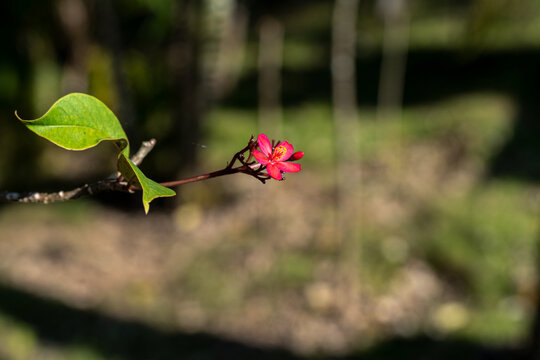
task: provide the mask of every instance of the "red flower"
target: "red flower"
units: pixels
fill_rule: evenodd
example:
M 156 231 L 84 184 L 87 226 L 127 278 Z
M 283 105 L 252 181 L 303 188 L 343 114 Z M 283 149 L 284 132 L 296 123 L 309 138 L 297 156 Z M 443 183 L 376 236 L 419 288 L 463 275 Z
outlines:
M 254 149 L 253 154 L 256 159 L 261 165 L 266 166 L 269 175 L 276 180 L 282 180 L 281 172 L 299 172 L 302 165 L 285 161 L 289 160 L 297 160 L 303 157 L 304 153 L 300 152 L 293 153 L 293 146 L 285 140 L 279 144 L 273 149 L 271 143 L 265 134 L 260 134 L 258 137 L 258 144 L 261 151 L 255 150 Z

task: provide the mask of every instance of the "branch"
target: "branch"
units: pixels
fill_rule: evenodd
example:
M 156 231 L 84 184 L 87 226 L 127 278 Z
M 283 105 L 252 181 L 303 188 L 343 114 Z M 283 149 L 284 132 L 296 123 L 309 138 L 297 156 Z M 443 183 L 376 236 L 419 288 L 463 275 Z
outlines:
M 156 139 L 153 138 L 147 141 L 143 141 L 140 148 L 139 149 L 136 154 L 131 157 L 131 161 L 136 165 L 139 166 L 148 154 L 153 149 L 156 144 Z
M 129 192 L 131 191 L 128 183 L 123 181 L 119 181 L 119 174 L 114 174 L 104 179 L 91 184 L 87 184 L 68 191 L 60 191 L 51 193 L 39 192 L 20 193 L 18 192 L 0 192 L 0 203 L 9 202 L 40 203 L 45 204 L 55 202 L 71 200 L 107 191 L 120 191 Z M 144 141 L 139 149 L 131 159 L 138 166 L 153 148 L 157 142 L 154 138 L 148 141 Z
M 67 191 L 62 191 L 50 193 L 30 192 L 31 193 L 4 192 L 0 193 L 0 202 L 13 202 L 36 203 L 42 203 L 44 204 L 75 199 L 85 196 L 92 195 L 106 191 L 127 191 L 128 185 L 126 182 L 118 182 L 116 178 L 112 179 L 106 179 L 90 184 L 86 184 L 80 187 Z

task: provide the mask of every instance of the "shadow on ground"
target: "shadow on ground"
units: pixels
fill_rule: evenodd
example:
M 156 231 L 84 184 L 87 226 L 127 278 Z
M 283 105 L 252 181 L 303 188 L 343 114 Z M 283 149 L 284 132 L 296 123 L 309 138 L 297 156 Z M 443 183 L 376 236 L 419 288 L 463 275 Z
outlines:
M 283 350 L 265 349 L 219 338 L 215 336 L 203 334 L 190 334 L 179 332 L 167 332 L 138 322 L 111 317 L 92 310 L 81 310 L 50 299 L 46 299 L 27 292 L 0 285 L 0 312 L 33 328 L 41 340 L 61 346 L 74 345 L 89 345 L 107 358 L 124 359 L 218 359 L 233 356 L 237 359 L 296 359 L 293 355 Z
M 230 340 L 207 334 L 190 334 L 178 331 L 168 332 L 134 321 L 118 319 L 92 310 L 81 310 L 50 299 L 43 298 L 27 292 L 0 284 L 0 311 L 13 319 L 25 323 L 34 329 L 40 340 L 60 346 L 79 345 L 86 345 L 95 349 L 107 358 L 140 360 L 177 359 L 309 359 L 294 354 L 285 349 L 265 348 Z M 354 353 L 340 357 L 314 356 L 315 359 L 408 359 L 445 359 L 498 360 L 519 358 L 516 351 L 504 349 L 490 349 L 471 342 L 455 340 L 436 340 L 426 337 L 388 340 L 366 351 Z

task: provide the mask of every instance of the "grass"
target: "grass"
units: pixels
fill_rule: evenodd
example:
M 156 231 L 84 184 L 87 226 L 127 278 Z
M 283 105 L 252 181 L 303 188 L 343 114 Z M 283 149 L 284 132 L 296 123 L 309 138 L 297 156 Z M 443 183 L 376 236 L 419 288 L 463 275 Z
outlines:
M 54 360 L 58 359 L 81 360 L 103 360 L 107 358 L 94 349 L 84 344 L 76 344 L 65 347 L 56 346 L 40 341 L 38 334 L 29 326 L 0 314 L 0 358 L 4 359 L 23 360 L 28 360 L 49 359 Z
M 1 315 L 0 320 L 0 358 L 1 356 L 16 360 L 24 360 L 29 359 L 35 355 L 38 347 L 38 342 L 37 337 L 33 330 L 23 324 L 15 322 Z
M 501 298 L 507 297 L 520 291 L 520 286 L 533 286 L 533 284 L 521 284 L 527 271 L 522 266 L 531 266 L 535 260 L 534 251 L 538 229 L 538 205 L 529 201 L 530 191 L 519 184 L 503 181 L 481 186 L 473 190 L 469 196 L 460 196 L 453 198 L 442 198 L 437 200 L 434 208 L 419 221 L 424 232 L 419 236 L 420 242 L 418 246 L 435 265 L 453 273 L 457 277 L 456 281 L 469 288 L 475 302 L 484 307 L 496 307 Z

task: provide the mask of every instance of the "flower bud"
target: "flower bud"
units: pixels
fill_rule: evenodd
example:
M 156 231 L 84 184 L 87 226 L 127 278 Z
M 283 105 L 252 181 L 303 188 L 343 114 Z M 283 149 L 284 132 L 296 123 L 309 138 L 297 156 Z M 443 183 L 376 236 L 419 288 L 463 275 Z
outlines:
M 289 161 L 293 161 L 301 159 L 304 155 L 304 153 L 303 151 L 299 151 L 294 153 L 293 153 L 289 159 Z

